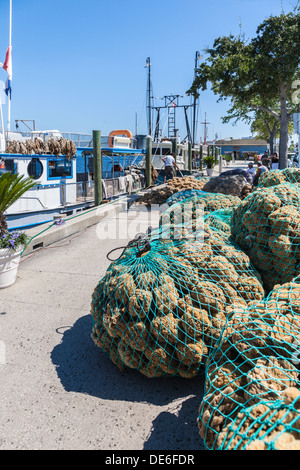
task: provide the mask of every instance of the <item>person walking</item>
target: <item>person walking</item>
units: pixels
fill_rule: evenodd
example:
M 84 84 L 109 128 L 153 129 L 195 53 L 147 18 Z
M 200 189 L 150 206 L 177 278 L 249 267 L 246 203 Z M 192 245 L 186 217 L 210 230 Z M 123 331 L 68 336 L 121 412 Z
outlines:
M 254 167 L 253 168 L 253 163 L 251 162 L 248 163 L 247 173 L 251 176 L 253 182 L 254 176 L 255 178 L 256 171 Z
M 165 165 L 164 178 L 164 184 L 168 178 L 173 179 L 174 175 L 174 167 L 178 170 L 179 170 L 174 157 L 174 153 L 169 154 L 171 155 L 167 155 L 161 159 L 163 160 Z
M 275 153 L 271 156 L 271 167 L 272 171 L 274 169 L 278 169 L 279 163 L 279 158 L 277 152 L 273 152 Z
M 269 152 L 265 151 L 263 156 L 262 157 L 261 161 L 263 166 L 265 166 L 268 170 L 270 167 L 271 159 L 269 158 L 268 153 Z
M 256 173 L 253 182 L 253 186 L 257 186 L 259 181 L 260 176 L 265 172 L 269 171 L 267 167 L 266 166 L 261 163 L 263 162 L 258 162 L 257 167 Z

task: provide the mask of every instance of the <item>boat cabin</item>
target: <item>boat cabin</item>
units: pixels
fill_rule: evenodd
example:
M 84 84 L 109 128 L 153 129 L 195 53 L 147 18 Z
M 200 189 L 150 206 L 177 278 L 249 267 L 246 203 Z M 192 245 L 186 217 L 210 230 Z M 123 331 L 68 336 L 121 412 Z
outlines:
M 152 143 L 152 162 L 156 170 L 164 169 L 164 163 L 163 158 L 167 155 L 171 155 L 173 147 L 172 141 L 168 140 L 164 140 Z M 188 145 L 184 143 L 178 143 L 177 146 L 177 153 L 176 162 L 178 166 L 182 171 L 188 168 Z M 145 165 L 145 158 L 138 164 L 142 169 Z
M 57 207 L 61 205 L 76 203 L 76 159 L 68 160 L 65 156 L 45 155 L 33 155 L 9 154 L 0 154 L 0 175 L 5 172 L 17 173 L 26 177 L 31 177 L 38 182 L 36 186 L 28 191 L 10 207 L 9 212 L 17 212 L 32 211 Z

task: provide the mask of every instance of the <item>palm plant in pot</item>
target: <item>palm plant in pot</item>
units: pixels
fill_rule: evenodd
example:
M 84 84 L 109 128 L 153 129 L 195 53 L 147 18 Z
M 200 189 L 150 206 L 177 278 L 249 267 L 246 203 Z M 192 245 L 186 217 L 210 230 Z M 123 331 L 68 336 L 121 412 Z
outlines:
M 207 175 L 210 176 L 211 176 L 213 171 L 213 167 L 215 163 L 215 159 L 214 156 L 206 156 L 204 159 L 204 163 L 206 163 L 206 167 Z
M 229 165 L 229 164 L 232 160 L 232 156 L 227 154 L 228 155 L 225 155 L 226 164 Z
M 36 183 L 32 178 L 28 178 L 21 175 L 9 173 L 3 173 L 0 177 L 0 288 L 8 287 L 15 282 L 18 267 L 22 250 L 28 238 L 25 233 L 17 231 L 9 231 L 7 225 L 5 211 L 15 202 L 28 190 L 33 187 Z

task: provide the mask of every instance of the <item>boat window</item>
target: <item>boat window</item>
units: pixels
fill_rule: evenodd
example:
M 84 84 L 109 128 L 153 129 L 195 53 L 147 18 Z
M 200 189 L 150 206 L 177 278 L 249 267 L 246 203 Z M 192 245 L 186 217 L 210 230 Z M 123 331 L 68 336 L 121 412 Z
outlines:
M 13 174 L 17 172 L 17 165 L 14 161 L 13 159 L 1 159 L 1 156 L 0 159 L 0 174 L 9 172 L 13 173 Z
M 48 163 L 48 177 L 51 178 L 72 177 L 72 164 L 70 161 L 62 160 L 49 160 Z
M 28 165 L 27 169 L 28 175 L 34 179 L 36 179 L 40 178 L 43 172 L 43 167 L 41 161 L 37 158 L 33 158 Z
M 154 148 L 156 147 L 152 148 L 152 155 L 160 155 L 160 148 Z
M 171 154 L 171 150 L 168 148 L 162 148 L 162 155 L 167 155 Z

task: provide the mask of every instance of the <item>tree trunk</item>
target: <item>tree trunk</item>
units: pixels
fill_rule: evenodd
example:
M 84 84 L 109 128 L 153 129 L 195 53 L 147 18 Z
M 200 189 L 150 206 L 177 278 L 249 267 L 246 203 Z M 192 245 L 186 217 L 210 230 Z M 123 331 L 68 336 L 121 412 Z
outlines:
M 289 118 L 287 110 L 286 86 L 283 84 L 281 85 L 280 96 L 281 113 L 280 118 L 280 126 L 279 149 L 279 169 L 283 169 L 288 167 L 287 153 L 288 149 L 288 130 Z
M 274 151 L 274 139 L 275 137 L 273 132 L 270 132 L 269 144 L 270 146 L 270 155 L 273 155 Z
M 6 220 L 6 218 L 2 212 L 0 212 L 0 236 L 6 233 L 7 233 L 8 228 Z
M 273 128 L 269 130 L 270 136 L 269 142 L 270 144 L 270 154 L 273 155 L 274 151 L 275 151 L 274 146 L 276 136 L 280 129 L 278 128 L 278 124 L 274 124 Z

